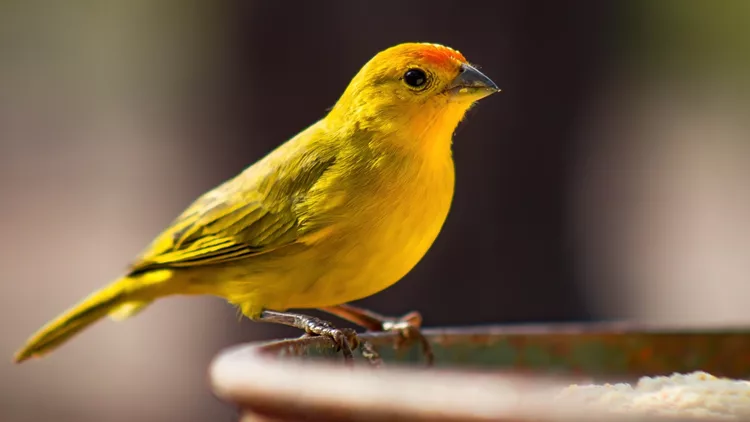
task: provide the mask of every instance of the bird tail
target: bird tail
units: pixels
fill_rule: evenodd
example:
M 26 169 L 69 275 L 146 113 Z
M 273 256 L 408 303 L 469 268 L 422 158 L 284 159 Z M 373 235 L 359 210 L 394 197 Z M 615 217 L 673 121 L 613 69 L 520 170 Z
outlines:
M 33 357 L 41 356 L 51 351 L 93 323 L 108 315 L 117 320 L 133 315 L 149 304 L 151 300 L 143 300 L 132 295 L 139 285 L 138 280 L 128 277 L 123 277 L 90 295 L 67 311 L 37 331 L 15 355 L 14 362 L 19 363 Z

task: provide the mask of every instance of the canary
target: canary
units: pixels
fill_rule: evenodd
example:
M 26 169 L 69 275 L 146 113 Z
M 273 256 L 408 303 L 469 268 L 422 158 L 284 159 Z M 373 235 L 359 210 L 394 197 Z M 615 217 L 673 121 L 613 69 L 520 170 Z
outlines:
M 402 278 L 421 260 L 439 234 L 449 212 L 454 190 L 454 167 L 451 150 L 453 132 L 475 102 L 499 90 L 495 84 L 454 49 L 437 44 L 404 43 L 378 53 L 364 65 L 326 116 L 284 143 L 233 178 L 199 197 L 135 259 L 123 277 L 95 292 L 40 329 L 15 356 L 17 363 L 49 352 L 92 323 L 106 316 L 118 320 L 134 315 L 158 298 L 174 295 L 213 295 L 226 299 L 250 319 L 292 325 L 314 334 L 330 336 L 347 352 L 349 334 L 319 319 L 286 311 L 293 308 L 319 308 L 372 329 L 405 329 L 403 324 L 346 304 L 382 291 Z M 422 319 L 416 313 L 399 322 L 417 326 Z

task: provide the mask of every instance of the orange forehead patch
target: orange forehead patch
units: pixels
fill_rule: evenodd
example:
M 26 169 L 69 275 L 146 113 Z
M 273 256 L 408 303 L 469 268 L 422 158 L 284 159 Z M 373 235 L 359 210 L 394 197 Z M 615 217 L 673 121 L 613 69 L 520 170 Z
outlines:
M 449 47 L 437 44 L 431 44 L 425 43 L 420 45 L 421 47 L 420 52 L 423 58 L 428 61 L 438 65 L 457 61 L 461 63 L 466 63 L 466 59 L 460 52 Z
M 380 52 L 370 61 L 370 66 L 377 68 L 388 69 L 392 69 L 400 71 L 403 65 L 422 64 L 441 69 L 450 70 L 455 70 L 459 65 L 468 63 L 465 57 L 458 51 L 444 45 L 428 43 L 403 43 Z

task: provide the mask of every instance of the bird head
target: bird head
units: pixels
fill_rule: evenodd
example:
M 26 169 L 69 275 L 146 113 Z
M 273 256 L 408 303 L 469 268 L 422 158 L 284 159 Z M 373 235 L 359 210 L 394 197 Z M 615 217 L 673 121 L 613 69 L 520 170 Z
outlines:
M 449 141 L 456 127 L 470 107 L 479 100 L 500 90 L 495 83 L 469 63 L 460 52 L 442 45 L 423 43 L 405 43 L 387 49 L 374 56 L 355 76 L 331 112 L 331 116 L 347 121 L 361 129 L 384 133 L 393 132 L 404 136 L 388 137 L 402 144 L 430 144 L 431 140 L 447 137 Z

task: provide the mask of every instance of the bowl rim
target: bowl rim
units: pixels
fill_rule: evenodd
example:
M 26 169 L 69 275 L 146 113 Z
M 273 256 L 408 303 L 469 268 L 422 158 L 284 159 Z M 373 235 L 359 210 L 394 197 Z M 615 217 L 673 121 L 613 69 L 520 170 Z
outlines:
M 223 400 L 237 404 L 243 408 L 277 417 L 298 417 L 302 415 L 321 414 L 329 421 L 360 420 L 353 415 L 368 415 L 363 420 L 461 421 L 580 420 L 643 420 L 632 416 L 615 415 L 602 409 L 583 408 L 555 399 L 555 394 L 576 381 L 569 378 L 505 373 L 485 373 L 470 370 L 436 368 L 426 372 L 423 368 L 391 365 L 375 369 L 361 363 L 351 367 L 327 361 L 284 359 L 280 356 L 300 354 L 309 347 L 333 348 L 333 341 L 324 337 L 303 337 L 237 345 L 223 350 L 212 362 L 209 371 L 210 382 L 215 395 Z M 568 335 L 676 334 L 683 335 L 748 334 L 748 327 L 696 327 L 655 324 L 608 322 L 590 323 L 491 325 L 424 329 L 423 334 L 432 341 L 456 336 L 557 334 Z M 380 345 L 397 341 L 398 333 L 363 333 L 361 338 Z M 648 420 L 674 420 L 665 417 L 655 418 Z

